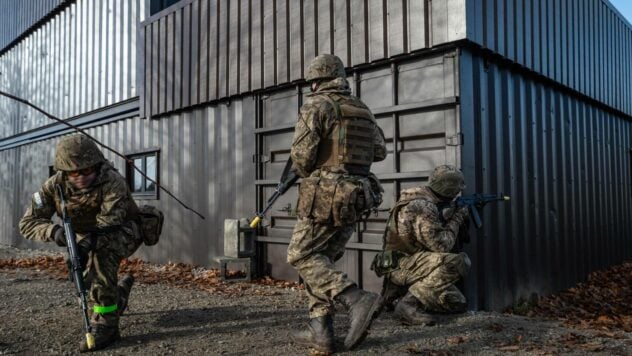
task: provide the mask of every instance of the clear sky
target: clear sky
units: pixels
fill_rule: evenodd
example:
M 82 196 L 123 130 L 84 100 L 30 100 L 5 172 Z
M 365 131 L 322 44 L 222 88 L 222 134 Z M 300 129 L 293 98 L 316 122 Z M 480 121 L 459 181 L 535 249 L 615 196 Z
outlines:
M 628 22 L 632 23 L 632 0 L 609 0 L 619 11 L 627 20 Z

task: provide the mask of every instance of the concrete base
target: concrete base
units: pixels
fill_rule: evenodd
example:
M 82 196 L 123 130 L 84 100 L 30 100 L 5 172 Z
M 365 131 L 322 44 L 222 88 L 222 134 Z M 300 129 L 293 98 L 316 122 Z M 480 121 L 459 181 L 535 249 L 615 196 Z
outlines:
M 239 258 L 226 256 L 220 256 L 215 258 L 215 261 L 219 264 L 220 272 L 220 276 L 221 280 L 226 281 L 250 281 L 252 276 L 251 269 L 251 258 L 247 257 L 243 258 Z M 235 278 L 228 278 L 227 273 L 227 268 L 228 264 L 243 264 L 246 274 L 246 276 L 242 278 L 237 277 Z

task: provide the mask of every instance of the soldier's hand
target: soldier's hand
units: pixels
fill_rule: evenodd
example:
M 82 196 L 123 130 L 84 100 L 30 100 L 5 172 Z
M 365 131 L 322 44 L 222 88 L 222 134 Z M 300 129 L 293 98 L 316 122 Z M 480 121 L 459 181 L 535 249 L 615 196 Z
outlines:
M 463 224 L 467 220 L 469 215 L 469 211 L 467 206 L 462 206 L 464 207 L 457 208 L 453 216 L 452 217 L 452 221 L 454 221 L 459 225 Z
M 54 235 L 54 240 L 57 245 L 61 247 L 65 247 L 67 244 L 64 229 L 60 227 L 56 229 Z

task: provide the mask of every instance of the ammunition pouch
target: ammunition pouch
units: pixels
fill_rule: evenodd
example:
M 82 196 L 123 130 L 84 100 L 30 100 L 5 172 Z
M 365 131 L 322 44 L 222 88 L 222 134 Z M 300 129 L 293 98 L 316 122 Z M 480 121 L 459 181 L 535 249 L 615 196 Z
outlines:
M 394 250 L 385 250 L 377 253 L 373 260 L 371 265 L 371 269 L 375 272 L 378 277 L 381 277 L 399 269 L 399 260 L 406 255 Z
M 365 177 L 342 176 L 337 179 L 318 177 L 309 177 L 302 180 L 299 190 L 299 199 L 297 207 L 297 214 L 299 218 L 311 218 L 316 223 L 328 223 L 338 227 L 354 223 L 366 212 L 381 203 L 381 187 L 374 175 L 371 179 Z
M 140 207 L 139 219 L 140 231 L 144 244 L 148 246 L 155 245 L 159 240 L 164 221 L 164 214 L 156 207 L 148 205 L 144 205 Z

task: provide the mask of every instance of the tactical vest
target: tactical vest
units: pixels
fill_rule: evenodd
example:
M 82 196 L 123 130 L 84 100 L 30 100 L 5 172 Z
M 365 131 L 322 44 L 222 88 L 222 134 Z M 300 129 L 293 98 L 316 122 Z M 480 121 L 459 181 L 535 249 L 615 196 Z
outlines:
M 341 104 L 325 95 L 320 95 L 333 106 L 337 114 L 337 118 L 328 136 L 321 141 L 317 158 L 316 167 L 332 170 L 338 168 L 343 169 L 351 174 L 368 175 L 370 167 L 374 160 L 374 134 L 377 128 L 377 124 L 372 114 L 366 107 L 358 105 L 351 100 L 344 100 Z
M 408 189 L 402 193 L 401 198 L 391 210 L 387 223 L 384 238 L 385 250 L 392 250 L 402 252 L 408 255 L 416 253 L 423 247 L 414 236 L 407 236 L 399 234 L 397 227 L 398 221 L 397 217 L 400 211 L 410 203 L 411 201 L 419 199 L 425 200 L 435 204 L 437 203 L 436 198 L 426 187 L 420 187 L 416 188 Z

